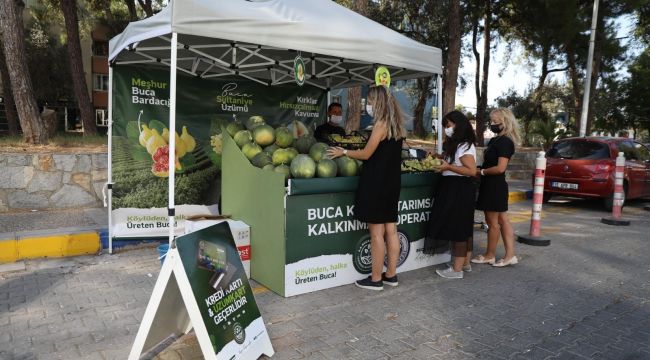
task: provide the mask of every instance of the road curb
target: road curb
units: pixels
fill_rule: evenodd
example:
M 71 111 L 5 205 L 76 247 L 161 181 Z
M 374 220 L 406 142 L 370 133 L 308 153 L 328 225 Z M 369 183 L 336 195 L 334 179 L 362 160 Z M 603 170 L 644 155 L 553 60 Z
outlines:
M 42 230 L 19 232 L 13 232 L 0 234 L 0 263 L 7 263 L 27 259 L 50 257 L 63 257 L 95 254 L 99 252 L 100 248 L 100 230 L 96 228 L 88 228 L 81 227 L 77 228 L 65 228 L 54 230 Z

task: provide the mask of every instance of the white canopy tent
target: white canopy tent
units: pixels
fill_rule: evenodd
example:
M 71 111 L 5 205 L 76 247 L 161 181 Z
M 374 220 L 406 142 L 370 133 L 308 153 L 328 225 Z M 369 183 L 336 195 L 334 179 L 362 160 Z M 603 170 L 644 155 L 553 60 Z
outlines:
M 306 83 L 326 90 L 373 83 L 376 68 L 381 65 L 390 70 L 392 80 L 408 79 L 425 76 L 436 75 L 439 109 L 441 104 L 442 53 L 440 49 L 421 44 L 329 0 L 175 0 L 157 14 L 147 19 L 129 24 L 124 31 L 109 42 L 109 61 L 111 65 L 124 64 L 147 64 L 170 67 L 170 110 L 169 129 L 175 129 L 176 97 L 176 72 L 180 71 L 202 78 L 238 76 L 269 86 L 294 82 L 293 63 L 298 53 L 303 57 L 307 72 Z M 112 251 L 111 189 L 112 185 L 111 155 L 109 150 L 109 251 Z M 111 150 L 112 108 L 112 68 L 109 68 L 109 148 Z M 174 196 L 169 196 L 170 243 L 174 235 Z M 174 164 L 170 161 L 169 178 L 169 194 L 174 194 Z M 173 135 L 170 139 L 170 154 L 175 152 L 175 140 Z M 438 110 L 438 124 L 442 115 Z

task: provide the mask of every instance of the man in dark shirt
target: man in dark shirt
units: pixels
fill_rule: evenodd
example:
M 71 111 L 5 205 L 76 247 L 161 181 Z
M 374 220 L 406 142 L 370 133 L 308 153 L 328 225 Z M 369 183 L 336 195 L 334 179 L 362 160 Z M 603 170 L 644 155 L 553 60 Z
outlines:
M 327 114 L 328 116 L 328 121 L 325 123 L 317 127 L 315 131 L 314 136 L 318 141 L 325 142 L 329 142 L 328 136 L 331 134 L 345 135 L 345 131 L 343 127 L 340 126 L 343 124 L 342 108 L 342 104 L 334 102 L 329 105 Z

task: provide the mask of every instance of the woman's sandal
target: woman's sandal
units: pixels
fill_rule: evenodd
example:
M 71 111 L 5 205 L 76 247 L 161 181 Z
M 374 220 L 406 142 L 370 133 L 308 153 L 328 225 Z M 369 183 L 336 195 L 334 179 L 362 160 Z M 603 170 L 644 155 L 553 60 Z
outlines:
M 488 259 L 486 258 L 482 255 L 478 255 L 478 256 L 470 260 L 472 262 L 470 263 L 483 264 L 489 264 L 494 265 L 495 263 L 495 258 Z
M 497 262 L 492 265 L 495 267 L 504 267 L 517 264 L 518 262 L 518 260 L 516 256 L 512 256 L 509 260 L 501 259 Z

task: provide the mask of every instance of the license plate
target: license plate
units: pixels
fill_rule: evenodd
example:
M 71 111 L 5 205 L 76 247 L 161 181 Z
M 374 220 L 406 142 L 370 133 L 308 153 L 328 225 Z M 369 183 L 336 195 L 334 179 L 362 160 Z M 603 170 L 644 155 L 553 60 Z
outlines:
M 578 184 L 570 183 L 557 182 L 553 182 L 552 181 L 551 186 L 556 188 L 563 189 L 578 190 Z

